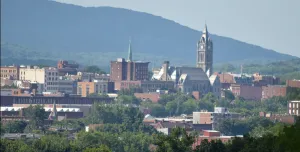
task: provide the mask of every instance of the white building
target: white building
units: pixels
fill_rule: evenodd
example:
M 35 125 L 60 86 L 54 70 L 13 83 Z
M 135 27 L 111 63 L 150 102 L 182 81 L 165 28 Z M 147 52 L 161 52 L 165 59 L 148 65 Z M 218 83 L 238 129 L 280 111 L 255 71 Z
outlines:
M 40 83 L 38 84 L 43 84 L 43 92 L 51 92 L 53 93 L 58 92 L 58 71 L 56 68 L 50 67 L 43 68 L 39 68 L 36 66 L 32 67 L 28 66 L 25 68 L 20 68 L 19 79 L 22 80 L 27 80 L 33 82 Z
M 288 104 L 288 113 L 291 115 L 295 115 L 300 116 L 300 101 L 290 101 Z

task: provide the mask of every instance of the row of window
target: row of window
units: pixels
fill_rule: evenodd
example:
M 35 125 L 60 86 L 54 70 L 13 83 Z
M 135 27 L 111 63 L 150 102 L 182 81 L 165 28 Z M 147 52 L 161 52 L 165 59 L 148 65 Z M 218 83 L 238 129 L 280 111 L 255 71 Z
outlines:
M 58 87 L 47 87 L 47 90 L 58 90 Z
M 58 85 L 58 82 L 47 82 L 47 85 Z
M 57 81 L 58 79 L 58 77 L 53 78 L 55 77 L 48 77 L 48 80 L 51 81 L 51 80 L 54 81 L 54 80 Z
M 1 77 L 10 77 L 11 76 L 16 77 L 16 75 L 13 75 L 1 74 Z
M 58 73 L 56 72 L 48 72 L 48 75 L 51 76 L 58 76 Z
M 7 72 L 12 73 L 10 72 L 16 73 L 18 71 L 14 70 L 1 70 L 1 72 L 4 72 L 2 73 Z

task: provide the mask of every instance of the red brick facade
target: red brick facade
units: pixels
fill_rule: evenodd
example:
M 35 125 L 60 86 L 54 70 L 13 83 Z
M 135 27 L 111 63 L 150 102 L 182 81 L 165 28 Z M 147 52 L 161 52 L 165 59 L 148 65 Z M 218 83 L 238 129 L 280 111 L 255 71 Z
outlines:
M 300 80 L 286 80 L 286 85 L 289 87 L 300 88 Z
M 287 91 L 287 87 L 285 86 L 277 85 L 273 85 L 275 86 L 263 86 L 262 89 L 262 99 L 266 99 L 271 98 L 275 96 L 286 96 Z
M 262 96 L 262 88 L 260 87 L 255 86 L 241 85 L 237 85 L 233 84 L 232 86 L 231 84 L 231 90 L 232 92 L 235 96 L 239 96 L 247 100 L 261 100 Z
M 110 80 L 113 81 L 122 81 L 126 80 L 128 81 L 147 80 L 148 78 L 148 66 L 149 62 L 130 62 L 132 61 L 127 62 L 122 58 L 115 61 L 111 61 L 111 67 Z

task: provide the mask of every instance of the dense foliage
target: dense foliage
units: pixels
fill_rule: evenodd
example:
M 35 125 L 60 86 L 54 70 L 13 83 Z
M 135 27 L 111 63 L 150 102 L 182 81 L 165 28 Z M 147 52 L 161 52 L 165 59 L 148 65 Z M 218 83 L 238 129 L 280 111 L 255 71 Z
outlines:
M 225 135 L 243 135 L 250 132 L 250 131 L 259 126 L 266 128 L 274 124 L 275 123 L 266 118 L 256 117 L 250 117 L 252 118 L 241 120 L 236 120 L 228 119 L 224 119 L 217 123 L 217 124 L 215 127 L 215 129 L 219 131 Z
M 101 69 L 97 66 L 95 65 L 91 65 L 93 66 L 88 66 L 84 68 L 84 72 L 96 73 L 101 74 L 106 74 L 106 72 Z

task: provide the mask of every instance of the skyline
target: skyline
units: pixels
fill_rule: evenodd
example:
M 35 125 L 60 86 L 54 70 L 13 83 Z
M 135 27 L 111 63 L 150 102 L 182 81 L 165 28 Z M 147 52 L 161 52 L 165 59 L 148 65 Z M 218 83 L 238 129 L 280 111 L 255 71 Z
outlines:
M 169 0 L 161 1 L 155 0 L 150 2 L 148 1 L 129 0 L 125 2 L 118 0 L 109 1 L 87 0 L 55 0 L 55 1 L 87 7 L 95 7 L 106 6 L 129 9 L 136 11 L 148 13 L 165 18 L 199 31 L 203 29 L 205 22 L 207 23 L 210 33 L 221 36 L 228 37 L 248 43 L 261 46 L 261 47 L 274 50 L 281 53 L 284 53 L 300 57 L 300 52 L 297 46 L 297 40 L 299 39 L 300 31 L 297 27 L 300 27 L 300 20 L 296 18 L 300 16 L 300 10 L 297 10 L 297 6 L 300 6 L 300 1 L 292 0 L 287 3 L 283 3 L 279 0 L 267 0 L 262 2 L 258 0 L 241 2 L 237 0 L 224 1 L 220 1 L 217 3 L 214 1 L 200 1 L 192 0 L 188 3 L 184 3 L 183 1 L 172 2 Z M 207 7 L 198 7 L 202 5 Z M 271 3 L 273 7 L 269 7 Z

